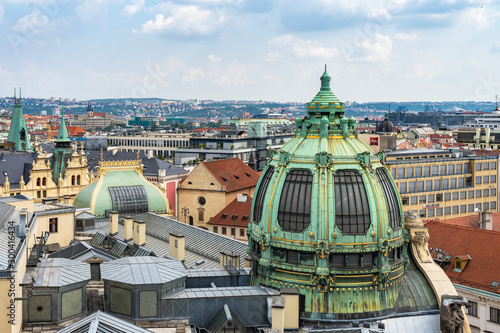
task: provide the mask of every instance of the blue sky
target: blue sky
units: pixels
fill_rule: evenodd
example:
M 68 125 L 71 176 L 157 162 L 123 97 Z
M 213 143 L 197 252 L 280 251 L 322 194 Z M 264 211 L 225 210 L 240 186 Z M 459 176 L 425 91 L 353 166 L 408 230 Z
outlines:
M 36 97 L 65 97 L 83 99 L 115 97 L 153 97 L 177 99 L 237 99 L 308 102 L 317 91 L 324 64 L 328 65 L 334 93 L 343 101 L 398 101 L 493 100 L 500 90 L 500 4 L 496 1 L 426 0 L 422 1 L 400 0 L 194 0 L 174 1 L 116 0 L 0 0 L 0 96 L 10 96 L 14 87 L 22 86 L 24 95 Z

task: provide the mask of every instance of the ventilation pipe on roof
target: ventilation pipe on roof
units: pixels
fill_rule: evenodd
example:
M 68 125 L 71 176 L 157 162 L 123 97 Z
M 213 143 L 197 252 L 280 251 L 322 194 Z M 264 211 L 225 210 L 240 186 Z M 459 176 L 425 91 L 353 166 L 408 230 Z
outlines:
M 116 211 L 111 211 L 109 214 L 109 235 L 114 236 L 118 233 L 118 212 Z
M 134 231 L 133 218 L 129 216 L 126 216 L 124 219 L 124 241 L 127 242 L 131 241 L 133 238 Z
M 145 221 L 137 219 L 134 219 L 133 224 L 134 233 L 133 234 L 133 241 L 134 245 L 140 246 L 144 246 L 145 244 L 145 239 L 146 225 Z
M 184 261 L 185 259 L 185 236 L 180 234 L 170 233 L 169 238 L 169 255 L 174 258 L 180 261 Z

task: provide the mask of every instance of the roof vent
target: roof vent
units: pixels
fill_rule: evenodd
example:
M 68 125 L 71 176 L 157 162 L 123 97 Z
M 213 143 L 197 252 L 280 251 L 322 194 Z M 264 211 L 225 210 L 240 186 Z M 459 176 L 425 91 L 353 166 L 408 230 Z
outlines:
M 496 281 L 493 281 L 490 286 L 490 288 L 492 288 L 496 290 L 498 287 L 500 283 Z

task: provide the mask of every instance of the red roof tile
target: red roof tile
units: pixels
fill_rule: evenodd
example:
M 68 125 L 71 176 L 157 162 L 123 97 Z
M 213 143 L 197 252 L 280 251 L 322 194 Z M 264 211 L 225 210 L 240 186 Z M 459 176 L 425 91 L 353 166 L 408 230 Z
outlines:
M 250 222 L 250 216 L 252 201 L 252 197 L 247 197 L 246 202 L 238 202 L 237 199 L 234 200 L 209 221 L 208 224 L 213 225 L 233 226 L 242 227 L 246 228 Z
M 490 285 L 494 282 L 500 282 L 500 256 L 498 256 L 498 244 L 500 244 L 500 232 L 474 228 L 470 228 L 442 223 L 443 222 L 433 221 L 425 225 L 428 229 L 430 234 L 429 247 L 442 249 L 445 253 L 449 253 L 452 259 L 458 256 L 462 256 L 467 253 L 471 258 L 465 268 L 460 272 L 454 270 L 454 264 L 452 261 L 445 271 L 447 275 L 453 283 L 480 289 L 488 291 L 493 293 L 500 294 L 500 288 L 496 289 Z
M 472 228 L 478 228 L 478 224 L 479 218 L 478 214 L 473 214 L 471 215 L 443 220 L 440 220 L 441 223 L 447 223 L 445 224 L 455 225 Z M 492 212 L 492 229 L 495 231 L 500 231 L 500 212 Z
M 238 158 L 231 158 L 229 159 L 225 159 L 207 162 L 201 162 L 213 176 L 214 176 L 221 186 L 226 186 L 226 192 L 230 192 L 239 190 L 256 186 L 260 176 L 251 168 Z

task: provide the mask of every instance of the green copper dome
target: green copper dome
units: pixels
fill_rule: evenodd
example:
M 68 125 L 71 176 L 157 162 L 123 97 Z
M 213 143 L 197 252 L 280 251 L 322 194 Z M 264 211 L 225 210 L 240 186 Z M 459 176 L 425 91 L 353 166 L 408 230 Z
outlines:
M 344 106 L 330 90 L 330 76 L 326 71 L 321 77 L 321 89 L 307 106 L 307 117 L 296 119 L 296 135 L 277 152 L 271 151 L 269 164 L 264 170 L 257 186 L 252 208 L 252 215 L 248 230 L 249 246 L 248 252 L 252 258 L 252 284 L 269 286 L 275 288 L 292 288 L 298 290 L 302 298 L 301 317 L 313 319 L 352 319 L 389 314 L 396 303 L 405 271 L 409 261 L 402 226 L 403 216 L 401 203 L 393 179 L 383 163 L 382 155 L 376 154 L 364 143 L 357 138 L 355 118 L 344 118 Z

